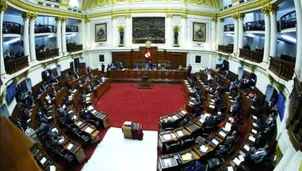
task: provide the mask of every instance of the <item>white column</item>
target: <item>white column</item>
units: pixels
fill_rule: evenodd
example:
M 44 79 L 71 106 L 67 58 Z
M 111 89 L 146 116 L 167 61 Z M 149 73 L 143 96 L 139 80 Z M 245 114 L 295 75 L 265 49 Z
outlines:
M 37 60 L 36 59 L 36 55 L 35 40 L 35 20 L 37 16 L 36 14 L 32 13 L 30 15 L 30 35 L 29 33 L 30 37 L 29 39 L 30 49 L 30 55 L 31 61 Z
M 114 15 L 112 17 L 112 47 L 114 47 L 114 48 L 118 46 L 118 38 L 117 40 L 118 36 L 116 35 L 120 34 L 118 32 L 117 21 L 117 17 L 118 16 Z
M 62 40 L 61 29 L 61 23 L 62 17 L 56 17 L 57 26 L 55 27 L 57 27 L 56 32 L 56 38 L 57 48 L 59 48 L 59 55 L 61 55 L 62 51 L 62 42 L 61 38 Z
M 4 10 L 6 9 L 1 10 L 3 9 L 0 9 L 0 75 L 4 74 L 5 72 L 4 58 L 3 53 L 3 32 L 2 34 L 3 26 L 3 22 Z M 0 93 L 2 93 L 1 91 Z
M 78 20 L 78 40 L 79 44 L 82 44 L 83 45 L 83 49 L 85 49 L 85 45 L 84 41 L 85 43 L 85 39 L 84 35 L 85 33 L 84 20 L 80 19 L 82 20 Z
M 217 44 L 217 48 L 218 50 L 218 45 L 223 45 L 223 41 L 224 31 L 223 29 L 224 25 L 223 27 L 224 18 L 220 18 L 218 22 L 217 20 L 217 33 L 216 37 L 217 41 L 216 40 Z
M 62 43 L 62 50 L 63 54 L 67 53 L 66 37 L 66 18 L 64 18 L 66 17 L 62 18 L 61 26 L 62 32 L 61 30 L 62 36 L 62 41 L 61 39 Z
M 216 28 L 216 26 L 217 18 L 212 18 L 211 27 L 211 47 L 210 45 L 211 50 L 215 51 L 216 49 L 216 31 L 217 33 Z
M 270 56 L 272 57 L 276 57 L 277 53 L 277 24 L 276 11 L 277 7 L 275 6 L 273 6 L 274 8 L 275 9 L 270 12 L 270 17 L 271 25 L 270 23 L 271 28 L 270 41 L 271 39 L 270 44 Z
M 166 27 L 165 32 L 166 44 L 166 48 L 168 48 L 172 46 L 173 41 L 172 37 L 173 38 L 172 34 L 173 36 L 172 21 L 172 14 L 168 13 L 166 16 L 166 25 L 165 29 Z
M 189 37 L 187 35 L 187 15 L 183 14 L 181 16 L 181 20 L 180 35 L 180 39 L 178 43 L 179 43 L 181 47 L 187 47 L 187 39 L 185 38 Z
M 238 18 L 238 14 L 234 14 L 233 18 L 234 20 L 234 44 L 233 51 L 234 55 L 236 53 L 238 53 L 238 39 L 239 33 Z
M 23 20 L 23 42 L 24 52 L 24 56 L 28 56 L 30 62 L 30 51 L 29 36 L 29 18 L 30 14 L 27 12 L 28 13 L 24 13 L 22 14 Z
M 131 23 L 131 14 L 127 14 L 126 16 L 125 14 L 126 22 L 126 26 L 124 36 L 125 41 L 124 39 L 125 48 L 126 47 L 131 47 L 132 43 L 132 39 L 131 30 L 132 30 Z
M 243 24 L 245 15 L 243 14 L 239 14 L 238 25 L 239 29 L 238 27 L 239 34 L 238 32 L 238 49 L 243 48 L 243 43 L 244 35 Z M 239 53 L 239 50 L 238 51 Z
M 91 45 L 91 41 L 90 43 L 91 38 L 91 34 L 90 30 L 92 30 L 90 28 L 91 24 L 90 19 L 86 19 L 85 21 L 86 29 L 86 49 L 90 49 Z
M 265 26 L 265 33 L 264 46 L 264 50 L 263 61 L 264 63 L 268 63 L 269 59 L 270 51 L 270 20 L 269 11 L 266 10 L 266 12 L 264 12 Z
M 295 72 L 297 74 L 297 78 L 301 81 L 302 81 L 302 48 L 302 4 L 301 0 L 294 0 L 296 13 L 297 23 L 296 27 L 297 29 L 297 33 L 296 38 L 297 36 L 296 51 L 297 49 L 296 55 Z

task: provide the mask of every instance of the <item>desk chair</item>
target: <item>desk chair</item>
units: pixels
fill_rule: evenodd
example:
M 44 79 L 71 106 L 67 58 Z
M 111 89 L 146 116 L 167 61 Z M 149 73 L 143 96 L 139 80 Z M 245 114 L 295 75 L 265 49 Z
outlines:
M 165 144 L 165 148 L 167 153 L 171 153 L 175 152 L 180 151 L 181 145 L 182 144 L 178 141 L 175 142 L 171 144 Z
M 225 161 L 224 160 L 222 157 L 216 157 L 209 159 L 207 162 L 209 171 L 213 171 L 218 169 L 219 167 L 223 165 Z
M 195 144 L 195 138 L 191 137 L 190 138 L 182 139 L 180 141 L 181 146 L 185 149 L 188 148 L 194 144 Z

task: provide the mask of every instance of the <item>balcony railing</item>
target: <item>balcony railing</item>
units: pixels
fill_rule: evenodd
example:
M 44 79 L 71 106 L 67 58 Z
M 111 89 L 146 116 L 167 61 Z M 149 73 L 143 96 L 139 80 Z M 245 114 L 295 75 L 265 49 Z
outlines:
M 54 25 L 47 25 L 37 24 L 39 25 L 35 25 L 35 33 L 54 33 L 55 32 L 55 28 Z
M 245 58 L 247 60 L 259 63 L 262 62 L 263 58 L 263 50 L 257 49 L 256 51 L 252 51 L 247 49 L 240 49 L 240 55 L 238 55 L 242 58 Z
M 270 58 L 270 63 L 269 70 L 270 70 L 274 73 L 281 78 L 285 79 L 286 80 L 291 80 L 293 76 L 294 72 L 295 64 L 294 62 L 290 62 L 283 60 L 279 58 L 273 57 Z
M 218 51 L 228 53 L 232 53 L 233 51 L 233 44 L 228 44 L 230 45 L 218 45 Z
M 48 59 L 59 56 L 59 49 L 57 48 L 55 49 L 47 50 L 45 51 L 36 53 L 36 57 L 38 61 L 39 59 L 39 61 Z
M 226 32 L 230 31 L 234 31 L 234 24 L 226 24 L 228 25 L 224 25 L 224 31 Z
M 4 65 L 5 63 L 5 67 L 6 73 L 11 74 L 21 70 L 22 69 L 28 66 L 29 66 L 28 61 L 28 56 L 21 56 L 23 57 L 18 57 L 6 60 L 5 59 Z
M 66 25 L 66 32 L 78 32 L 78 26 L 72 26 L 68 25 L 67 27 Z
M 73 52 L 82 51 L 83 49 L 83 45 L 81 44 L 77 45 L 67 45 L 67 51 L 69 52 Z
M 292 12 L 286 14 L 280 18 L 280 26 L 281 30 L 285 29 L 292 28 L 296 27 L 296 22 L 297 24 L 296 17 L 296 11 L 292 11 Z
M 265 25 L 264 20 L 260 20 L 258 21 L 254 21 L 245 23 L 245 31 L 264 31 L 265 29 Z
M 15 23 L 16 22 L 3 21 L 3 28 L 2 33 L 5 34 L 21 34 L 21 26 L 22 28 L 21 24 Z

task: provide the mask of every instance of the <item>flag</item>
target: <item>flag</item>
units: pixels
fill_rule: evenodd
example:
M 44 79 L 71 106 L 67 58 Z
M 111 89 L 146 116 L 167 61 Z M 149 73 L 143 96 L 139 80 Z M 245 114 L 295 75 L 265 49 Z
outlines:
M 146 51 L 145 56 L 147 60 L 151 60 L 152 58 L 151 54 L 150 49 L 147 48 Z

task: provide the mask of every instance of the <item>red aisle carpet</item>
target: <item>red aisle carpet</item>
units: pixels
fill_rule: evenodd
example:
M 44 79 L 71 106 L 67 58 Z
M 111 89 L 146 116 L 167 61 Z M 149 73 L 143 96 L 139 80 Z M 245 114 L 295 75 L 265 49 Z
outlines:
M 183 95 L 180 84 L 154 84 L 152 89 L 138 89 L 136 84 L 125 84 L 113 83 L 110 89 L 106 91 L 104 95 L 97 101 L 96 106 L 99 109 L 107 113 L 109 117 L 111 127 L 122 127 L 124 121 L 130 121 L 142 123 L 144 130 L 151 130 L 158 131 L 158 117 L 170 114 L 181 108 L 185 108 L 186 102 Z M 95 149 L 98 144 L 96 144 L 84 148 L 85 153 L 88 161 L 89 160 Z M 81 164 L 70 168 L 69 171 L 80 171 L 85 163 L 85 162 Z M 99 134 L 100 139 L 102 140 L 106 133 L 107 129 L 105 130 L 101 130 Z
M 110 89 L 100 98 L 96 104 L 97 108 L 107 113 L 110 121 L 110 125 L 114 127 L 122 127 L 124 121 L 129 121 L 143 123 L 143 130 L 158 130 L 158 118 L 165 115 L 169 114 L 181 108 L 184 108 L 186 102 L 183 95 L 180 84 L 154 84 L 152 89 L 138 89 L 136 84 L 117 84 L 112 84 Z

